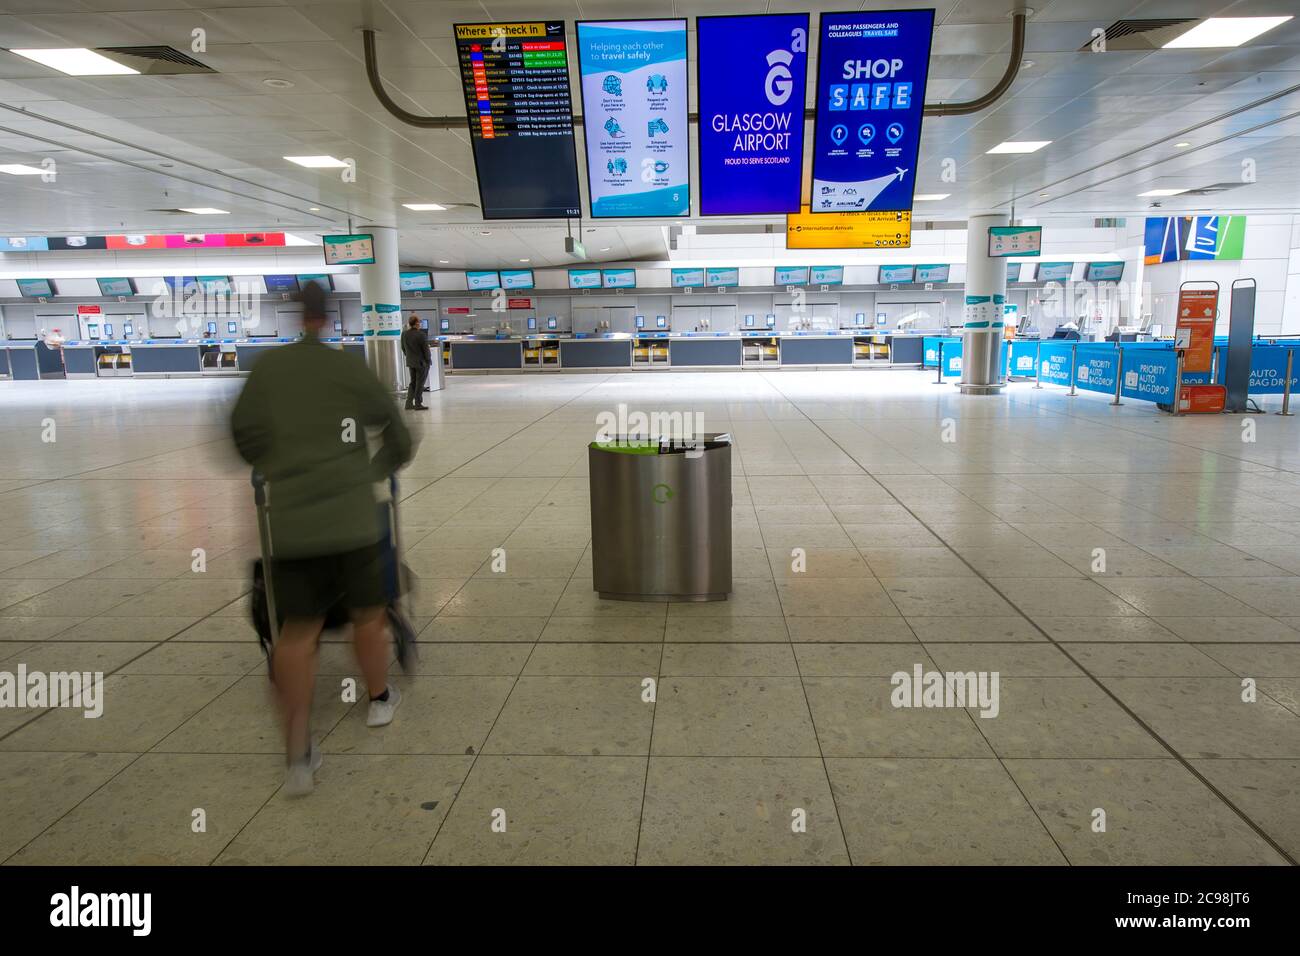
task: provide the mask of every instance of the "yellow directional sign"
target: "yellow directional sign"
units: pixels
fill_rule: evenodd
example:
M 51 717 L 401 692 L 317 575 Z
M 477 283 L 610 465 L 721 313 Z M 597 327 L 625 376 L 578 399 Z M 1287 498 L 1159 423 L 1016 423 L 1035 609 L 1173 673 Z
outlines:
M 800 214 L 787 214 L 786 249 L 869 249 L 910 248 L 911 211 L 891 212 L 827 213 L 810 214 L 805 204 Z

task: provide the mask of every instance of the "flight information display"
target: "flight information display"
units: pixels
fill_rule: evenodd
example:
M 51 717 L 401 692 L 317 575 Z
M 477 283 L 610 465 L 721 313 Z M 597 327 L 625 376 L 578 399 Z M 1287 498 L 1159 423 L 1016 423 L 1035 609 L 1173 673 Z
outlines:
M 581 210 L 564 21 L 455 24 L 455 36 L 483 214 L 484 219 L 577 217 Z

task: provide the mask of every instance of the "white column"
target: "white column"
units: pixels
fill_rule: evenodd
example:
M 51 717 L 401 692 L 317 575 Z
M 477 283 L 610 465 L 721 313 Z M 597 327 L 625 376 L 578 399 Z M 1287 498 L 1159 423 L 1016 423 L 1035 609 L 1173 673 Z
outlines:
M 403 389 L 405 369 L 400 344 L 402 326 L 397 229 L 389 226 L 367 225 L 359 227 L 359 232 L 373 234 L 375 264 L 359 266 L 360 290 L 366 363 L 387 389 L 396 392 Z
M 973 217 L 968 220 L 962 362 L 960 389 L 967 394 L 995 394 L 1005 386 L 1001 362 L 1006 294 L 1006 260 L 988 256 L 988 227 L 1008 225 L 1008 216 L 1001 214 L 987 214 Z

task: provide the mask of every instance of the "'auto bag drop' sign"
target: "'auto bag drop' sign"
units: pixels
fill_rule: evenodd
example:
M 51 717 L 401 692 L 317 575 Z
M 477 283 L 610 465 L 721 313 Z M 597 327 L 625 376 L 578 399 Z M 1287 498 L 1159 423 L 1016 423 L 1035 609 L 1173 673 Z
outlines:
M 801 203 L 809 14 L 781 14 L 696 18 L 698 58 L 700 206 L 702 215 L 798 213 Z
M 934 18 L 933 9 L 904 11 L 870 11 L 821 15 L 810 212 L 911 211 Z

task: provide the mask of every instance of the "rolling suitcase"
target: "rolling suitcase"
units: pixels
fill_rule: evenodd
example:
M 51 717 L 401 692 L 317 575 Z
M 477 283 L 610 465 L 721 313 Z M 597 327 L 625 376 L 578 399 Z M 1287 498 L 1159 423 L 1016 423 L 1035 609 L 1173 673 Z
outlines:
M 410 588 L 411 574 L 402 561 L 398 523 L 398 489 L 395 475 L 389 478 L 389 500 L 379 504 L 384 532 L 382 540 L 382 568 L 388 599 L 385 611 L 395 647 L 396 659 L 405 673 L 411 672 L 417 659 L 416 636 L 404 607 L 404 597 Z M 251 602 L 250 608 L 253 624 L 267 661 L 268 673 L 272 680 L 272 651 L 283 621 L 275 607 L 273 564 L 273 548 L 269 520 L 268 487 L 262 475 L 254 470 L 251 477 L 255 499 L 261 556 L 253 562 Z M 349 621 L 345 608 L 334 606 L 327 613 L 323 629 L 341 626 Z

